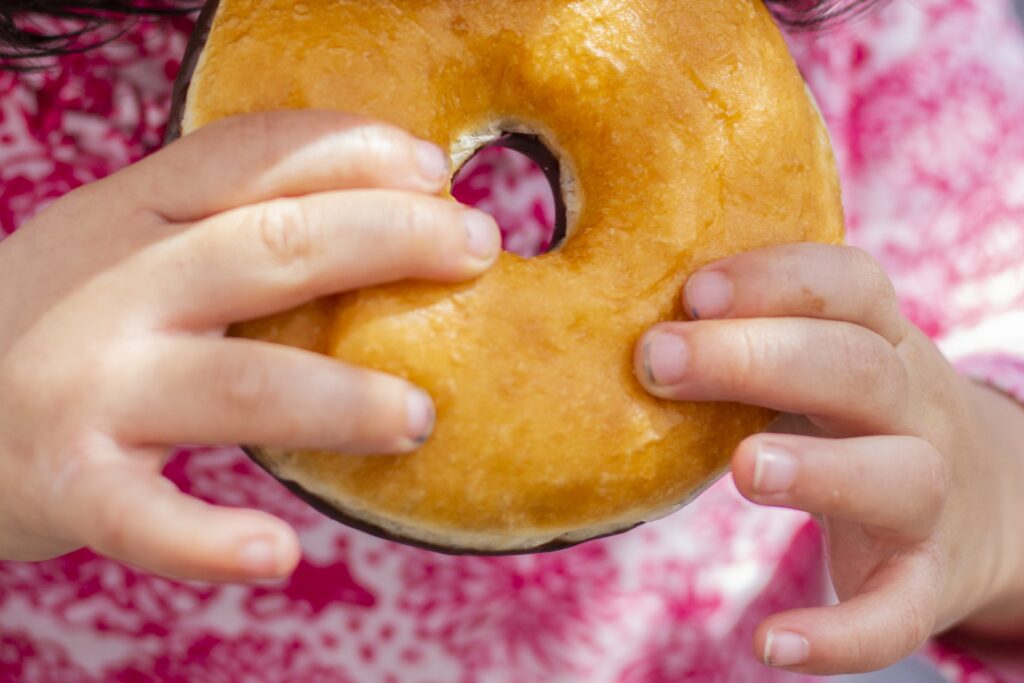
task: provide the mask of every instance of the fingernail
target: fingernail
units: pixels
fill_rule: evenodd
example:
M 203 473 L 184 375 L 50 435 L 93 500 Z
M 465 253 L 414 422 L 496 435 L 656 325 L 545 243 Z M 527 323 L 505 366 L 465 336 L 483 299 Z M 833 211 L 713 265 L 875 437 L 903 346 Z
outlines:
M 425 178 L 431 181 L 438 181 L 447 178 L 449 171 L 449 158 L 440 148 L 433 144 L 425 141 L 417 140 L 415 144 L 417 158 L 421 173 Z
M 773 494 L 782 493 L 789 490 L 795 481 L 798 471 L 798 461 L 793 455 L 774 446 L 758 446 L 755 456 L 755 464 L 753 482 L 754 492 L 761 494 Z
M 242 546 L 239 555 L 239 561 L 242 567 L 246 572 L 255 577 L 265 577 L 275 575 L 278 571 L 278 550 L 275 542 L 267 538 L 257 538 L 248 541 Z
M 422 445 L 430 435 L 435 421 L 435 415 L 433 403 L 428 394 L 416 387 L 406 393 L 407 437 L 412 440 L 415 446 Z
M 685 290 L 687 305 L 693 318 L 713 318 L 725 315 L 732 306 L 733 292 L 733 286 L 731 281 L 723 272 L 711 270 L 709 271 L 700 271 L 692 276 L 686 283 Z
M 644 346 L 644 356 L 645 370 L 649 380 L 655 385 L 664 387 L 676 385 L 684 379 L 689 358 L 688 348 L 684 340 L 677 335 L 663 332 L 654 332 L 648 338 Z
M 769 631 L 766 637 L 763 660 L 766 665 L 776 667 L 788 667 L 801 665 L 807 662 L 810 648 L 808 640 L 799 634 L 787 631 L 774 629 Z
M 465 228 L 467 233 L 467 247 L 470 254 L 476 258 L 485 261 L 490 261 L 501 248 L 501 236 L 493 219 L 485 213 L 474 210 L 465 210 L 464 215 Z

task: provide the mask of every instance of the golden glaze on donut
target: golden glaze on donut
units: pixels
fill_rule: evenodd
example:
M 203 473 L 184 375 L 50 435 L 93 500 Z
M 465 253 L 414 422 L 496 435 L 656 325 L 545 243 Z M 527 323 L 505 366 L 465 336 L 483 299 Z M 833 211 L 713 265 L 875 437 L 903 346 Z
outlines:
M 538 132 L 562 163 L 570 221 L 567 242 L 554 252 L 526 260 L 505 252 L 493 270 L 468 285 L 400 284 L 323 300 L 291 313 L 241 325 L 236 333 L 308 348 L 407 378 L 429 391 L 439 415 L 433 437 L 417 453 L 396 457 L 342 457 L 333 453 L 256 450 L 255 457 L 275 475 L 308 491 L 324 506 L 380 534 L 449 550 L 503 553 L 583 540 L 661 516 L 684 503 L 722 472 L 736 443 L 771 419 L 766 410 L 729 404 L 672 404 L 644 393 L 632 372 L 631 349 L 642 331 L 657 321 L 681 317 L 678 295 L 687 275 L 705 263 L 742 250 L 794 241 L 841 241 L 842 215 L 834 166 L 823 125 L 777 30 L 760 0 L 222 0 L 188 92 L 183 128 L 187 131 L 228 115 L 276 108 L 329 107 L 381 118 L 464 156 L 467 136 L 500 127 Z

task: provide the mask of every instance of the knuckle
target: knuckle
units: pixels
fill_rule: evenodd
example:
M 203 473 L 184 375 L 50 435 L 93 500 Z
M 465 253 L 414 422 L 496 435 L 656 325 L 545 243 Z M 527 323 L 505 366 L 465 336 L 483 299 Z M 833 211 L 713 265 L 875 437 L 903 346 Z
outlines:
M 878 339 L 851 327 L 841 331 L 833 341 L 832 347 L 836 350 L 838 357 L 837 367 L 843 374 L 854 395 L 861 395 L 881 398 L 892 393 L 891 388 L 891 371 L 894 365 L 903 365 L 895 362 L 880 344 Z
M 876 286 L 882 287 L 891 292 L 890 281 L 888 275 L 878 260 L 871 254 L 865 250 L 858 247 L 852 247 L 858 258 L 862 268 L 865 273 Z
M 855 279 L 851 278 L 865 288 L 865 297 L 875 303 L 895 301 L 896 297 L 895 289 L 888 274 L 878 260 L 868 252 L 858 247 L 848 246 L 846 248 L 852 259 L 854 264 Z
M 444 224 L 442 213 L 434 202 L 415 201 L 392 202 L 390 221 L 392 238 L 403 246 L 403 252 L 407 254 L 411 263 L 427 265 L 438 256 L 450 253 L 451 232 L 441 229 Z
M 928 618 L 925 605 L 919 600 L 910 595 L 900 596 L 900 615 L 898 619 L 899 632 L 903 635 L 900 642 L 900 651 L 895 654 L 894 660 L 903 657 L 915 650 L 930 637 L 933 628 L 934 620 Z
M 364 163 L 369 162 L 370 166 L 366 170 L 380 170 L 398 160 L 399 156 L 394 152 L 401 147 L 401 137 L 397 129 L 381 122 L 365 119 L 360 121 L 350 129 L 348 134 L 351 138 L 354 150 L 358 152 L 359 156 L 364 157 Z
M 848 639 L 849 657 L 846 667 L 852 672 L 863 670 L 869 668 L 884 666 L 884 664 L 875 664 L 886 657 L 880 652 L 868 635 L 862 631 L 857 631 Z
M 434 236 L 434 208 L 421 202 L 409 201 L 395 205 L 394 224 L 399 233 L 398 237 L 421 248 L 430 245 Z
M 220 376 L 215 379 L 219 383 L 221 398 L 224 406 L 233 413 L 241 415 L 254 415 L 260 413 L 273 393 L 273 376 L 266 364 L 257 362 L 246 354 L 239 354 L 232 363 L 225 364 L 219 371 Z
M 885 269 L 873 255 L 857 247 L 847 247 L 855 260 L 856 264 L 855 268 L 856 276 L 850 280 L 859 283 L 861 290 L 858 298 L 861 302 L 863 319 L 875 322 L 876 328 L 897 344 L 903 335 L 901 322 L 902 318 L 898 296 L 894 284 Z
M 847 245 L 843 247 L 852 262 L 854 271 L 862 276 L 866 274 L 871 276 L 872 280 L 876 276 L 885 274 L 879 263 L 872 254 L 861 248 L 856 246 Z
M 934 520 L 945 506 L 949 490 L 950 482 L 950 474 L 944 458 L 934 449 L 929 449 L 928 453 L 924 458 L 924 472 L 921 483 L 923 502 L 926 511 Z
M 894 284 L 888 275 L 876 261 L 872 261 L 875 273 L 867 278 L 869 291 L 868 296 L 869 303 L 872 303 L 886 311 L 891 313 L 899 310 L 898 299 Z
M 922 608 L 906 596 L 894 596 L 895 616 L 890 623 L 889 636 L 880 637 L 877 632 L 861 628 L 853 632 L 847 640 L 850 654 L 845 666 L 851 671 L 864 671 L 883 668 L 896 662 L 916 650 L 928 637 L 930 632 L 923 617 Z
M 759 335 L 756 331 L 745 325 L 738 325 L 734 327 L 737 334 L 732 335 L 733 345 L 730 353 L 721 366 L 721 370 L 728 380 L 730 389 L 738 395 L 745 395 L 753 388 L 759 376 L 770 372 L 767 368 L 774 366 L 773 337 L 769 335 Z
M 256 214 L 257 237 L 261 247 L 275 265 L 302 271 L 317 249 L 316 223 L 303 203 L 289 200 L 275 200 L 258 207 Z
M 891 347 L 887 347 L 883 355 L 884 361 L 880 366 L 878 373 L 880 384 L 883 388 L 878 404 L 881 408 L 882 414 L 890 416 L 893 421 L 905 426 L 911 418 L 912 403 L 909 399 L 910 393 L 910 379 L 906 365 L 899 359 Z
M 692 324 L 685 336 L 693 356 L 687 364 L 687 385 L 699 387 L 705 400 L 740 400 L 755 403 L 771 391 L 769 379 L 779 376 L 793 354 L 784 337 L 773 333 L 763 326 L 745 321 L 706 321 Z

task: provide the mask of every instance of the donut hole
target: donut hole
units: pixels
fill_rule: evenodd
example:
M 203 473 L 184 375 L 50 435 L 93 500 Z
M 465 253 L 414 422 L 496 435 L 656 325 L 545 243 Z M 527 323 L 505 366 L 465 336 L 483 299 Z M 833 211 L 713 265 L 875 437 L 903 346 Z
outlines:
M 560 245 L 565 237 L 565 209 L 559 186 L 559 165 L 553 154 L 533 135 L 515 133 L 504 135 L 477 150 L 453 177 L 452 194 L 459 202 L 481 209 L 493 216 L 501 228 L 503 249 L 527 259 L 551 251 Z

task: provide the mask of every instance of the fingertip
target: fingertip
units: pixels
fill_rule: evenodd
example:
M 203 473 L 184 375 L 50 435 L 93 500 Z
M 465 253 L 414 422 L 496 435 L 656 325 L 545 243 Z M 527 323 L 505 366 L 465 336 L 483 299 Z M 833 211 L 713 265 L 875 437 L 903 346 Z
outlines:
M 756 434 L 744 440 L 734 451 L 731 465 L 734 481 L 739 492 L 750 501 L 760 504 L 791 506 L 801 501 L 794 499 L 800 482 L 806 483 L 807 476 L 796 437 L 777 435 Z
M 646 390 L 657 397 L 669 399 L 676 398 L 678 387 L 687 377 L 690 359 L 690 348 L 678 324 L 664 323 L 653 326 L 640 339 L 635 350 L 635 372 Z
M 403 444 L 403 450 L 413 450 L 423 445 L 432 433 L 436 418 L 436 411 L 431 397 L 423 390 L 413 386 L 408 389 L 406 393 L 405 405 L 407 429 L 406 438 Z
M 243 537 L 238 546 L 234 560 L 238 574 L 243 578 L 256 579 L 272 579 L 286 577 L 293 572 L 301 557 L 301 551 L 297 536 L 292 528 L 279 519 L 272 517 L 264 523 L 266 528 L 256 533 L 250 533 Z
M 761 661 L 767 666 L 783 669 L 790 669 L 807 665 L 810 659 L 811 651 L 811 645 L 809 639 L 800 632 L 778 628 L 771 628 L 764 635 Z
M 283 551 L 281 556 L 282 560 L 278 567 L 280 577 L 290 576 L 295 570 L 302 558 L 302 551 L 300 542 L 297 535 L 293 530 L 289 529 L 288 539 L 285 543 Z
M 767 667 L 805 673 L 814 673 L 815 661 L 813 638 L 808 631 L 805 624 L 801 624 L 800 613 L 809 610 L 798 610 L 790 612 L 784 612 L 772 615 L 760 623 L 755 631 L 752 641 L 753 654 L 757 660 Z
M 450 171 L 450 158 L 441 148 L 430 141 L 414 139 L 412 146 L 417 167 L 423 179 L 432 187 L 438 188 L 449 179 Z
M 753 490 L 752 484 L 756 467 L 756 456 L 758 440 L 758 434 L 744 439 L 734 450 L 731 461 L 731 470 L 734 482 L 737 488 L 744 497 L 750 498 Z
M 436 408 L 432 397 L 428 392 L 403 378 L 383 373 L 357 369 L 364 378 L 364 389 L 356 395 L 357 407 L 349 416 L 351 420 L 342 433 L 343 439 L 328 448 L 347 457 L 353 456 L 378 457 L 398 457 L 414 452 L 425 444 L 433 433 L 436 423 Z
M 474 209 L 464 209 L 463 214 L 463 220 L 466 237 L 465 247 L 474 268 L 485 268 L 494 263 L 502 248 L 502 237 L 496 221 L 487 213 Z
M 726 316 L 732 307 L 734 294 L 734 286 L 727 274 L 718 269 L 709 269 L 705 268 L 693 274 L 686 282 L 683 293 L 684 305 L 692 319 L 701 319 L 718 318 Z
M 637 379 L 646 391 L 651 392 L 655 388 L 652 373 L 648 359 L 650 339 L 652 335 L 658 329 L 659 325 L 655 325 L 642 334 L 637 340 L 634 346 L 633 353 L 633 357 L 634 373 Z

